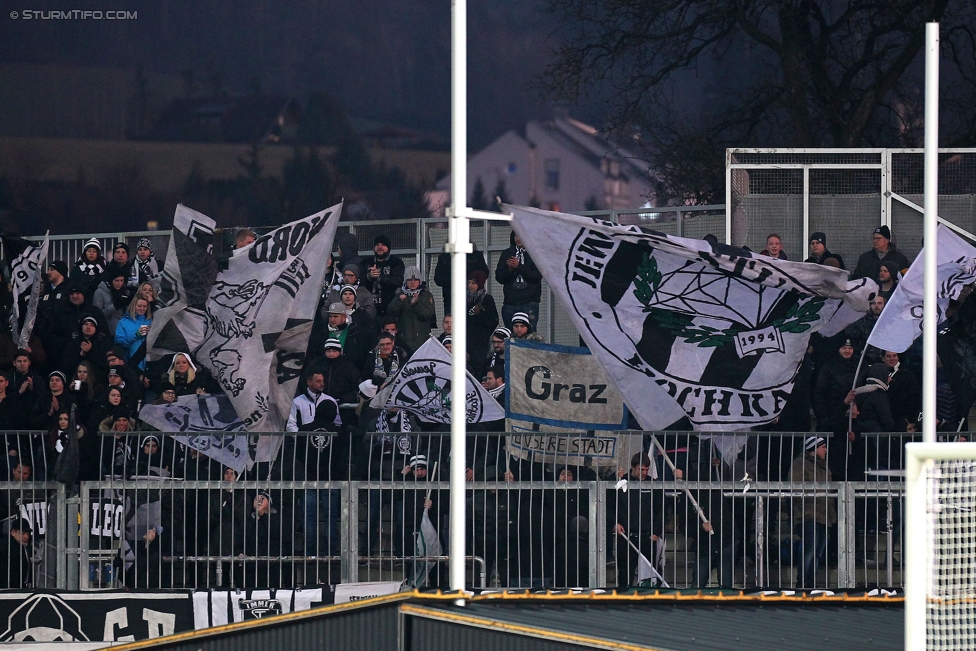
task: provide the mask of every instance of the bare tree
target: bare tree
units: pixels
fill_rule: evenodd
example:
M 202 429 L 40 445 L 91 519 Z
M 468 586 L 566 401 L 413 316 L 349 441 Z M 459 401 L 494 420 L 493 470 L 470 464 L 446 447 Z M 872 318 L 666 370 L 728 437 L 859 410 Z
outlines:
M 552 57 L 539 83 L 549 98 L 574 101 L 595 92 L 607 96 L 608 129 L 638 139 L 642 151 L 662 180 L 663 191 L 675 200 L 720 201 L 724 194 L 724 149 L 730 146 L 839 147 L 912 145 L 920 141 L 921 80 L 925 22 L 938 21 L 942 23 L 944 114 L 943 144 L 970 143 L 976 133 L 974 43 L 976 5 L 969 0 L 548 0 L 547 7 L 559 20 Z

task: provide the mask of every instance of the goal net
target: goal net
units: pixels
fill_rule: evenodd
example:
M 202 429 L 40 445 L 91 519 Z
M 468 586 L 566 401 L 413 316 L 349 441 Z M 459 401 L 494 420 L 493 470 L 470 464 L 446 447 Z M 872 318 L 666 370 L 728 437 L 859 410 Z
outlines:
M 906 651 L 976 649 L 976 443 L 911 443 L 906 446 L 907 457 L 905 562 L 906 566 L 906 608 L 905 617 Z

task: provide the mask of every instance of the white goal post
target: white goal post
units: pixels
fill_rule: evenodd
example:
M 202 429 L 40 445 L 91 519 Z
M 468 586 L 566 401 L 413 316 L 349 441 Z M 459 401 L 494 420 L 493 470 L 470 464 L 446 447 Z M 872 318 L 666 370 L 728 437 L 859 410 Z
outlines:
M 976 649 L 976 443 L 907 443 L 906 449 L 905 580 L 905 651 Z

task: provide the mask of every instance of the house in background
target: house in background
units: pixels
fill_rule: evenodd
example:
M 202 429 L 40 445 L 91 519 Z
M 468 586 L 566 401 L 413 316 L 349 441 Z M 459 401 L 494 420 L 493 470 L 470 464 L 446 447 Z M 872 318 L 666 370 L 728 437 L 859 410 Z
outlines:
M 646 205 L 656 205 L 655 182 L 645 163 L 609 140 L 595 128 L 564 115 L 559 115 L 551 121 L 531 121 L 526 124 L 524 137 L 512 129 L 467 160 L 467 205 L 477 208 L 487 208 L 500 196 L 513 204 L 538 206 L 549 210 L 572 211 L 633 208 Z M 443 216 L 445 207 L 450 204 L 450 175 L 441 178 L 428 196 L 428 205 L 433 215 Z

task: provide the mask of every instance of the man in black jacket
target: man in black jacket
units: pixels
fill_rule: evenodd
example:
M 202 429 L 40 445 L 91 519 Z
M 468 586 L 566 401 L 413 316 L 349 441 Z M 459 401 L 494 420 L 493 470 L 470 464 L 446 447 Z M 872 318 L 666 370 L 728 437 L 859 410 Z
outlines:
M 404 282 L 405 265 L 402 259 L 391 254 L 392 243 L 389 237 L 384 234 L 379 234 L 374 240 L 374 256 L 364 258 L 360 266 L 364 274 L 362 281 L 373 294 L 377 317 L 386 315 L 387 307 Z
M 830 252 L 826 247 L 826 235 L 822 232 L 813 232 L 810 237 L 810 243 L 811 255 L 803 262 L 820 264 L 825 266 L 829 266 L 841 269 L 845 269 L 843 261 L 840 255 Z
M 608 504 L 611 509 L 607 519 L 615 551 L 618 590 L 626 590 L 632 585 L 634 574 L 638 566 L 638 555 L 627 541 L 632 542 L 649 561 L 654 564 L 656 545 L 663 534 L 663 494 L 657 501 L 654 494 L 645 483 L 650 469 L 650 460 L 646 453 L 637 453 L 632 458 L 627 490 L 614 490 L 608 497 Z M 655 509 L 655 502 L 659 502 L 659 509 Z
M 537 330 L 542 287 L 542 276 L 519 237 L 513 231 L 510 236 L 511 246 L 502 252 L 495 273 L 495 280 L 503 286 L 504 299 L 502 309 L 502 318 L 505 326 L 511 328 L 512 318 L 517 311 L 528 314 L 532 331 Z
M 851 280 L 863 278 L 877 279 L 879 274 L 882 262 L 891 261 L 895 262 L 899 271 L 908 268 L 909 263 L 905 255 L 895 249 L 890 243 L 891 235 L 888 226 L 880 226 L 873 231 L 872 238 L 872 249 L 862 254 L 859 258 L 856 266 L 851 275 Z

